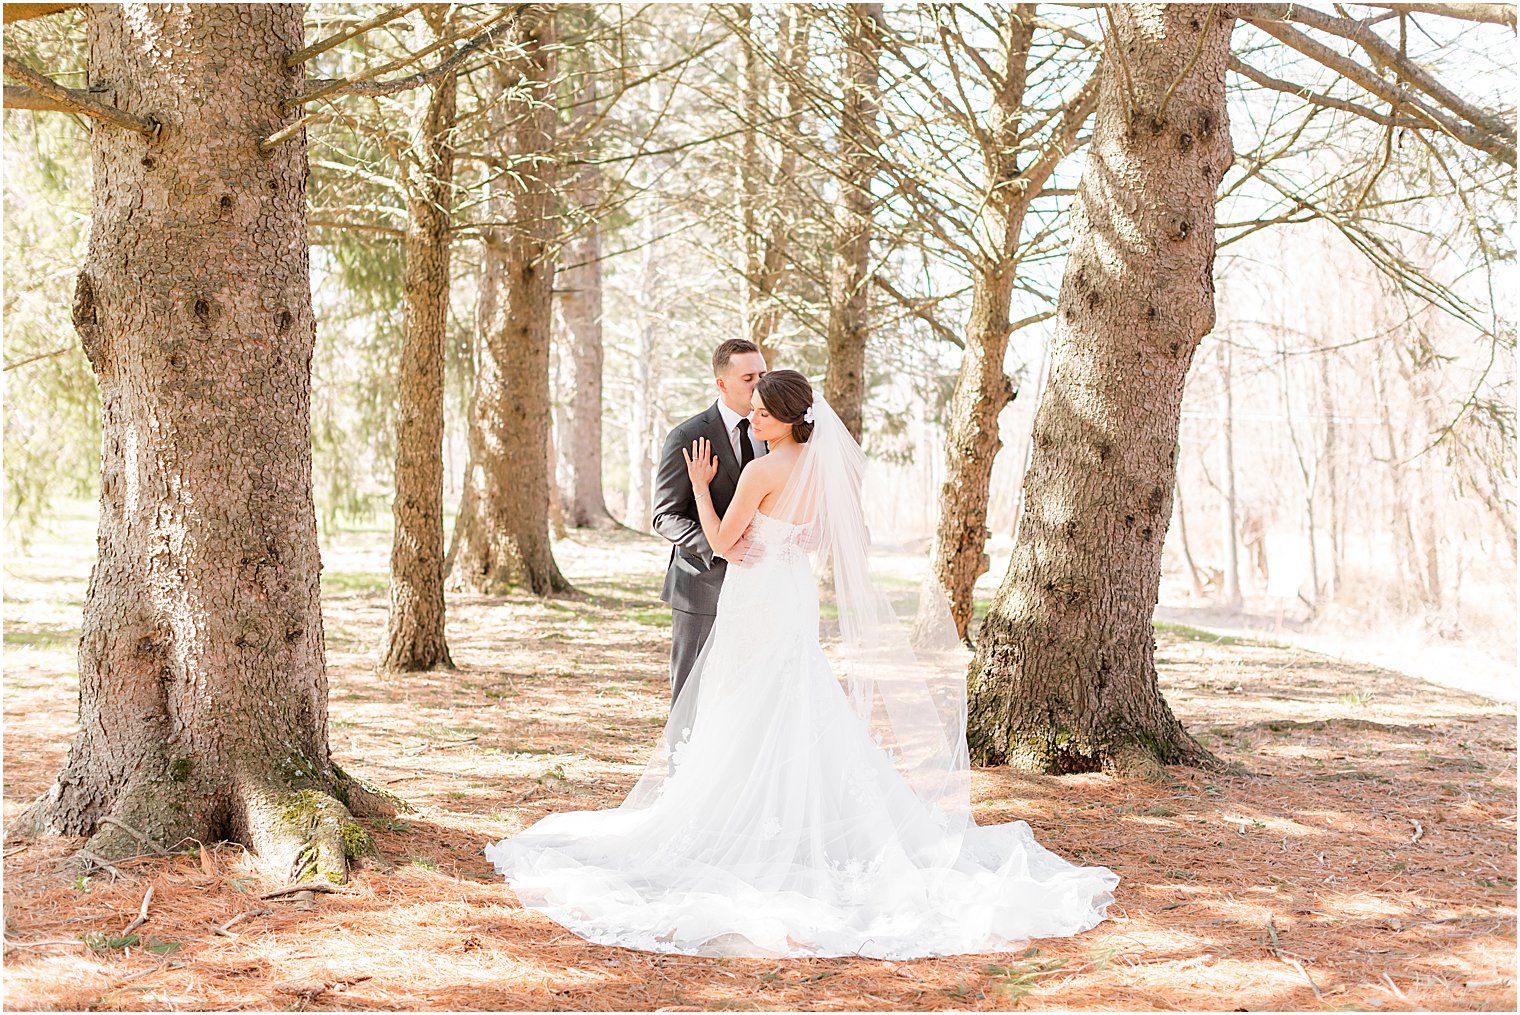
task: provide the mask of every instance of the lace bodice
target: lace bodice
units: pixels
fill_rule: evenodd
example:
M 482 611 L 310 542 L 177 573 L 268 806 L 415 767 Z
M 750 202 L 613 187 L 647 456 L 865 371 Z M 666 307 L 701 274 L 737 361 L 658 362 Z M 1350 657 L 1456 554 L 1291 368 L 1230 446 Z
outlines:
M 751 541 L 763 546 L 769 559 L 791 561 L 801 560 L 805 562 L 812 543 L 814 526 L 812 522 L 793 523 L 756 511 L 747 533 Z

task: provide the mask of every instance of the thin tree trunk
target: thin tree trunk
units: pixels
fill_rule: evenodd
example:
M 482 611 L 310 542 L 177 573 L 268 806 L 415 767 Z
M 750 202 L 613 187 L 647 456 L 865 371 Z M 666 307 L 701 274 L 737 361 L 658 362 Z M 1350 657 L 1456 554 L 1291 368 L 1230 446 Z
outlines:
M 843 12 L 849 26 L 845 46 L 846 69 L 839 143 L 841 147 L 830 281 L 830 309 L 827 331 L 828 361 L 824 387 L 827 400 L 858 442 L 862 436 L 868 320 L 867 315 L 873 200 L 871 190 L 878 150 L 877 129 L 880 53 L 879 32 L 883 23 L 882 3 L 849 4 Z
M 1419 514 L 1420 528 L 1419 570 L 1425 605 L 1432 610 L 1440 610 L 1445 602 L 1445 590 L 1441 579 L 1440 554 L 1439 550 L 1441 526 L 1437 514 L 1437 500 L 1432 491 L 1423 456 L 1412 471 L 1414 502 L 1407 505 L 1409 515 Z M 1436 432 L 1443 425 L 1431 408 L 1438 403 L 1439 396 L 1429 380 L 1433 352 L 1423 331 L 1417 330 L 1411 337 L 1414 342 L 1408 362 L 1400 356 L 1398 369 L 1408 388 L 1415 411 L 1414 418 L 1423 424 L 1426 432 Z
M 398 423 L 387 645 L 380 667 L 388 671 L 418 671 L 454 667 L 445 639 L 443 502 L 444 344 L 447 329 L 450 235 L 453 201 L 454 157 L 450 135 L 455 121 L 457 77 L 451 73 L 432 86 L 427 109 L 411 140 L 416 160 L 403 167 L 409 222 L 405 239 L 404 334 L 399 375 L 400 413 Z M 424 11 L 436 35 L 444 31 L 444 5 L 431 5 Z
M 655 420 L 652 393 L 657 379 L 659 336 L 661 326 L 657 308 L 659 276 L 653 243 L 654 224 L 646 221 L 647 243 L 641 276 L 633 355 L 633 370 L 628 431 L 628 493 L 623 522 L 626 526 L 641 532 L 651 531 L 653 457 Z
M 556 172 L 553 150 L 557 117 L 553 99 L 553 15 L 535 9 L 520 16 L 521 56 L 506 69 L 494 69 L 499 87 L 526 91 L 527 99 L 507 99 L 497 106 L 497 126 L 504 128 L 502 157 L 515 168 L 492 179 L 489 215 L 496 224 L 483 230 L 484 256 L 478 310 L 480 360 L 471 401 L 469 433 L 470 459 L 450 556 L 453 579 L 464 590 L 497 595 L 519 587 L 539 596 L 570 589 L 554 560 L 549 537 L 550 477 L 546 452 L 550 422 L 549 353 L 554 257 L 549 245 L 557 231 L 553 194 Z
M 760 128 L 768 118 L 764 110 L 765 84 L 760 73 L 760 60 L 752 34 L 753 12 L 750 4 L 735 4 L 735 19 L 740 28 L 741 57 L 739 90 L 740 118 L 745 127 L 741 143 L 738 193 L 745 271 L 741 310 L 746 337 L 755 342 L 769 364 L 777 355 L 772 343 L 782 318 L 782 307 L 776 297 L 786 272 L 789 223 L 784 192 L 792 184 L 797 171 L 797 145 L 781 142 L 774 169 L 767 172 L 760 144 Z M 809 12 L 801 5 L 779 6 L 779 61 L 788 72 L 780 91 L 788 116 L 771 129 L 797 133 L 800 118 L 811 96 L 797 83 L 805 78 L 811 25 Z
M 946 592 L 958 634 L 964 638 L 973 614 L 973 591 L 977 579 L 988 570 L 986 518 L 993 461 L 1002 444 L 998 432 L 998 417 L 1014 396 L 1014 387 L 1003 367 L 1011 329 L 1010 306 L 1016 275 L 1017 247 L 1024 217 L 1031 201 L 1038 197 L 1056 162 L 1069 150 L 1082 123 L 1088 118 L 1097 100 L 1096 79 L 1089 81 L 1066 111 L 1045 151 L 1023 168 L 1019 167 L 1020 128 L 1031 41 L 1035 26 L 1034 5 L 1020 4 L 1002 16 L 1001 88 L 995 89 L 983 157 L 989 191 L 982 219 L 988 250 L 972 262 L 972 299 L 966 328 L 965 347 L 947 425 L 947 462 L 932 553 L 934 573 Z
M 567 533 L 565 515 L 561 494 L 557 484 L 551 480 L 548 486 L 549 498 L 549 523 L 552 536 L 557 540 L 566 538 Z M 547 474 L 552 478 L 558 458 L 554 436 L 554 426 L 546 427 L 546 442 L 545 449 Z
M 1394 427 L 1386 386 L 1383 351 L 1379 349 L 1377 353 L 1377 364 L 1373 374 L 1374 389 L 1386 447 L 1385 461 L 1393 493 L 1390 503 L 1392 513 L 1391 526 L 1395 543 L 1395 554 L 1399 567 L 1401 599 L 1407 609 L 1411 588 L 1420 600 L 1425 599 L 1409 505 L 1409 494 L 1402 448 Z
M 564 324 L 571 366 L 567 413 L 568 426 L 560 430 L 559 471 L 564 478 L 560 491 L 565 523 L 571 527 L 610 528 L 616 524 L 607 510 L 602 483 L 603 335 L 601 237 L 598 216 L 601 199 L 600 172 L 591 164 L 580 165 L 570 183 L 569 198 L 577 205 L 584 220 L 577 234 L 565 245 L 556 287 L 561 319 Z M 589 79 L 576 99 L 577 117 L 588 122 L 595 109 L 597 94 L 595 83 Z
M 1339 450 L 1339 431 L 1336 419 L 1336 403 L 1334 398 L 1328 352 L 1321 352 L 1319 358 L 1321 412 L 1325 418 L 1323 449 L 1323 468 L 1324 484 L 1328 500 L 1328 515 L 1329 556 L 1324 597 L 1332 602 L 1339 593 L 1343 566 L 1342 513 L 1340 500 L 1338 460 Z
M 1303 495 L 1312 599 L 1310 606 L 1311 611 L 1317 611 L 1320 605 L 1321 585 L 1318 551 L 1318 522 L 1316 502 L 1320 463 L 1318 455 L 1311 459 L 1310 452 L 1299 439 L 1298 430 L 1293 421 L 1294 417 L 1291 395 L 1291 378 L 1286 356 L 1279 353 L 1279 385 L 1285 424 L 1303 485 Z
M 368 841 L 344 807 L 380 809 L 385 799 L 341 772 L 329 758 L 325 664 L 309 426 L 310 366 L 315 337 L 306 235 L 306 139 L 299 132 L 264 156 L 255 141 L 292 116 L 279 109 L 302 83 L 281 61 L 304 45 L 302 5 L 101 5 L 87 12 L 89 87 L 118 108 L 155 117 L 165 129 L 155 140 L 100 124 L 92 132 L 94 194 L 90 248 L 76 287 L 74 322 L 101 390 L 103 431 L 97 560 L 87 589 L 79 651 L 79 730 L 57 782 L 11 825 L 11 834 L 87 835 L 89 852 L 110 858 L 225 837 L 249 845 L 281 876 L 308 870 L 337 881 Z
M 1024 517 L 1010 567 L 983 626 L 968 680 L 968 741 L 974 761 L 1055 773 L 1096 770 L 1157 775 L 1163 762 L 1218 764 L 1180 725 L 1158 689 L 1151 621 L 1159 590 L 1161 553 L 1171 508 L 1183 383 L 1198 343 L 1214 324 L 1215 190 L 1232 157 L 1223 85 L 1234 16 L 1202 4 L 1132 4 L 1113 7 L 1114 31 L 1102 64 L 1102 96 L 1072 222 L 1073 239 L 1058 303 L 1050 379 L 1035 420 L 1034 461 L 1027 478 Z
M 1243 603 L 1240 580 L 1238 533 L 1239 525 L 1233 433 L 1233 379 L 1230 349 L 1224 341 L 1217 345 L 1218 366 L 1222 390 L 1223 416 L 1221 431 L 1221 461 L 1223 504 L 1221 535 L 1223 546 L 1223 593 L 1224 605 L 1231 610 L 1239 610 Z
M 1174 512 L 1177 522 L 1180 544 L 1185 563 L 1187 567 L 1194 596 L 1201 600 L 1204 594 L 1204 587 L 1200 571 L 1191 552 L 1187 533 L 1185 509 L 1182 484 L 1178 482 L 1175 486 Z

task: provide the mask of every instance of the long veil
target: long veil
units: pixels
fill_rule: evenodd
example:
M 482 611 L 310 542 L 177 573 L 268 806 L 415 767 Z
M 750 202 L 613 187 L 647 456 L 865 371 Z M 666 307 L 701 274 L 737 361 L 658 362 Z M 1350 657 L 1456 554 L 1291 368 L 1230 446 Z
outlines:
M 969 761 L 966 740 L 966 656 L 956 636 L 946 596 L 931 574 L 911 603 L 919 615 L 916 625 L 899 619 L 890 599 L 873 579 L 869 564 L 871 543 L 862 500 L 866 457 L 839 416 L 821 395 L 815 397 L 812 434 L 772 513 L 783 520 L 812 524 L 803 537 L 824 588 L 821 613 L 828 621 L 831 604 L 837 619 L 837 643 L 831 646 L 832 662 L 857 713 L 916 794 L 957 822 L 970 823 Z

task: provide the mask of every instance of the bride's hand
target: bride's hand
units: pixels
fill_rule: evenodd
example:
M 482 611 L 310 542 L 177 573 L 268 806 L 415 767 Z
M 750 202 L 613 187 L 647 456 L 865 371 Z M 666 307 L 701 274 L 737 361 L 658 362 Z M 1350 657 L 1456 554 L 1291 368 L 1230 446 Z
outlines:
M 716 474 L 718 466 L 717 461 L 712 452 L 709 440 L 704 437 L 693 441 L 690 451 L 683 449 L 688 473 L 694 492 L 700 492 L 706 488 Z

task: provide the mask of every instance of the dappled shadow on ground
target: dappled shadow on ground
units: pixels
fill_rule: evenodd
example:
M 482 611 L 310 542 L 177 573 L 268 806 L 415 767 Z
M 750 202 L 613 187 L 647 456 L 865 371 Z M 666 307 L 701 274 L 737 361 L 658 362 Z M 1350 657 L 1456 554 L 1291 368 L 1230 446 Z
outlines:
M 340 764 L 403 795 L 418 812 L 367 823 L 391 869 L 362 871 L 341 891 L 304 904 L 257 898 L 277 886 L 240 847 L 225 844 L 81 878 L 67 862 L 75 841 L 6 845 L 6 999 L 8 1008 L 151 1009 L 878 1010 L 1093 1008 L 1412 1009 L 1514 1010 L 1514 715 L 1507 707 L 1377 670 L 1276 646 L 1170 628 L 1158 637 L 1167 698 L 1202 741 L 1250 774 L 1220 776 L 1174 769 L 1171 784 L 1155 785 L 1088 775 L 1049 779 L 987 769 L 973 779 L 979 821 L 1028 820 L 1043 843 L 1070 858 L 1110 866 L 1123 878 L 1109 922 L 1074 940 L 1035 942 L 1020 952 L 914 961 L 709 959 L 662 956 L 589 945 L 514 901 L 480 851 L 551 811 L 612 806 L 630 786 L 666 715 L 666 614 L 656 600 L 663 544 L 599 532 L 556 545 L 562 564 L 588 595 L 578 600 L 450 597 L 451 644 L 460 671 L 397 677 L 372 672 L 384 626 L 383 539 L 340 555 L 347 570 L 324 575 L 334 751 Z M 5 814 L 8 819 L 45 787 L 61 763 L 76 719 L 72 648 L 37 640 L 21 625 L 22 643 L 6 646 Z M 50 579 L 26 587 L 26 609 L 82 591 L 87 561 L 74 587 Z M 153 886 L 150 918 L 133 941 L 114 940 Z M 66 608 L 33 623 L 68 624 Z M 224 937 L 214 928 L 245 915 Z

